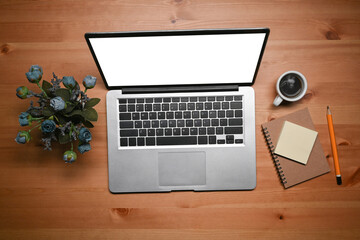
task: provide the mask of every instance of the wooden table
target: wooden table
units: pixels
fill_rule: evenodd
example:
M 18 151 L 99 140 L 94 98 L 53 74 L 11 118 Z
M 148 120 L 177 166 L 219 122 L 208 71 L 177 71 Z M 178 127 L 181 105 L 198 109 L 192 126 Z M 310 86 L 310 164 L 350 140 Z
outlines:
M 0 239 L 293 239 L 360 239 L 360 55 L 360 1 L 222 1 L 218 0 L 202 1 L 177 0 L 173 1 L 110 1 L 106 0 L 50 1 L 0 0 L 0 7 L 0 123 Z M 263 60 L 254 87 L 256 94 L 257 187 L 254 191 L 196 192 L 178 192 L 163 194 L 135 194 L 113 195 L 108 190 L 105 97 L 107 92 L 83 37 L 85 32 L 106 31 L 217 28 L 269 27 L 271 32 Z M 18 115 L 27 109 L 29 100 L 22 101 L 15 96 L 15 89 L 24 84 L 36 91 L 36 85 L 29 84 L 24 74 L 32 64 L 40 64 L 44 69 L 44 79 L 50 80 L 53 71 L 60 77 L 71 75 L 81 81 L 88 73 L 99 78 L 96 88 L 88 92 L 91 97 L 98 97 L 103 100 L 97 107 L 99 119 L 93 132 L 92 151 L 80 156 L 76 163 L 71 165 L 63 163 L 62 154 L 69 146 L 55 146 L 53 152 L 43 151 L 38 132 L 30 143 L 24 146 L 16 144 L 14 139 L 20 127 L 18 123 Z M 309 108 L 321 142 L 331 169 L 330 173 L 287 190 L 283 189 L 261 132 L 259 124 L 305 107 Z M 296 104 L 286 104 L 276 108 L 271 105 L 275 95 L 275 81 L 286 70 L 298 70 L 307 77 L 309 85 L 305 98 Z M 343 180 L 343 186 L 336 186 L 325 113 L 327 104 L 331 106 L 333 114 Z

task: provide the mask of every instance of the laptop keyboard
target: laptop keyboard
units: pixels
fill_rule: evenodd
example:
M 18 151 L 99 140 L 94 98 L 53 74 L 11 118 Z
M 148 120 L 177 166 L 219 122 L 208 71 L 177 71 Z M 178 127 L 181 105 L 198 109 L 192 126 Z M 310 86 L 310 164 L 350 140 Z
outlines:
M 119 111 L 120 147 L 151 146 L 188 145 L 204 145 L 243 144 L 243 104 L 241 95 L 233 95 L 231 96 L 210 96 L 172 97 L 138 98 L 123 98 L 119 99 Z

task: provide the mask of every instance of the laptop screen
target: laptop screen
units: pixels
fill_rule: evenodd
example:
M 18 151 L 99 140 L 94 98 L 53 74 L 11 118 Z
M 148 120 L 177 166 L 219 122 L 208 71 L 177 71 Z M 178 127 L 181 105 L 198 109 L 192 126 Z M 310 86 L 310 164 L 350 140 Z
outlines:
M 102 36 L 88 37 L 88 42 L 91 47 L 99 68 L 109 87 L 142 86 L 167 85 L 217 84 L 237 84 L 252 83 L 255 75 L 266 37 L 266 33 L 258 32 L 239 32 L 241 33 L 221 34 L 182 35 L 138 36 Z

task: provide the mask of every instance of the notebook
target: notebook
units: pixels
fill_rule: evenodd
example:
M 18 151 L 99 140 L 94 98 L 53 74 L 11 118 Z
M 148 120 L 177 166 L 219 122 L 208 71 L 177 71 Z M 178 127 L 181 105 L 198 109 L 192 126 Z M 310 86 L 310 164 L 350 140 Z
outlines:
M 298 162 L 306 165 L 314 145 L 318 133 L 315 131 L 301 126 L 288 121 L 284 121 L 282 129 L 277 144 L 274 151 L 276 154 Z
M 263 132 L 272 155 L 273 159 L 281 180 L 285 188 L 288 188 L 303 182 L 319 176 L 329 172 L 330 169 L 324 154 L 319 138 L 316 138 L 314 145 L 309 157 L 306 165 L 301 164 L 278 155 L 274 154 L 274 149 L 277 144 L 284 122 L 288 121 L 310 129 L 315 130 L 308 108 L 306 108 L 295 112 L 263 124 L 262 125 Z

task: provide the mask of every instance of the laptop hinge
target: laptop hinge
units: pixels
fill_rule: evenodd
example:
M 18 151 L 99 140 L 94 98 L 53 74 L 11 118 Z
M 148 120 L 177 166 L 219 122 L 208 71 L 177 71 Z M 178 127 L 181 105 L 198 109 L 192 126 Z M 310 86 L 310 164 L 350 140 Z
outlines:
M 220 91 L 237 91 L 239 86 L 240 85 L 234 84 L 230 85 L 199 85 L 193 86 L 172 86 L 146 87 L 128 87 L 122 88 L 122 92 L 123 94 L 144 93 L 162 93 L 167 92 L 165 93 L 172 92 L 199 92 Z

